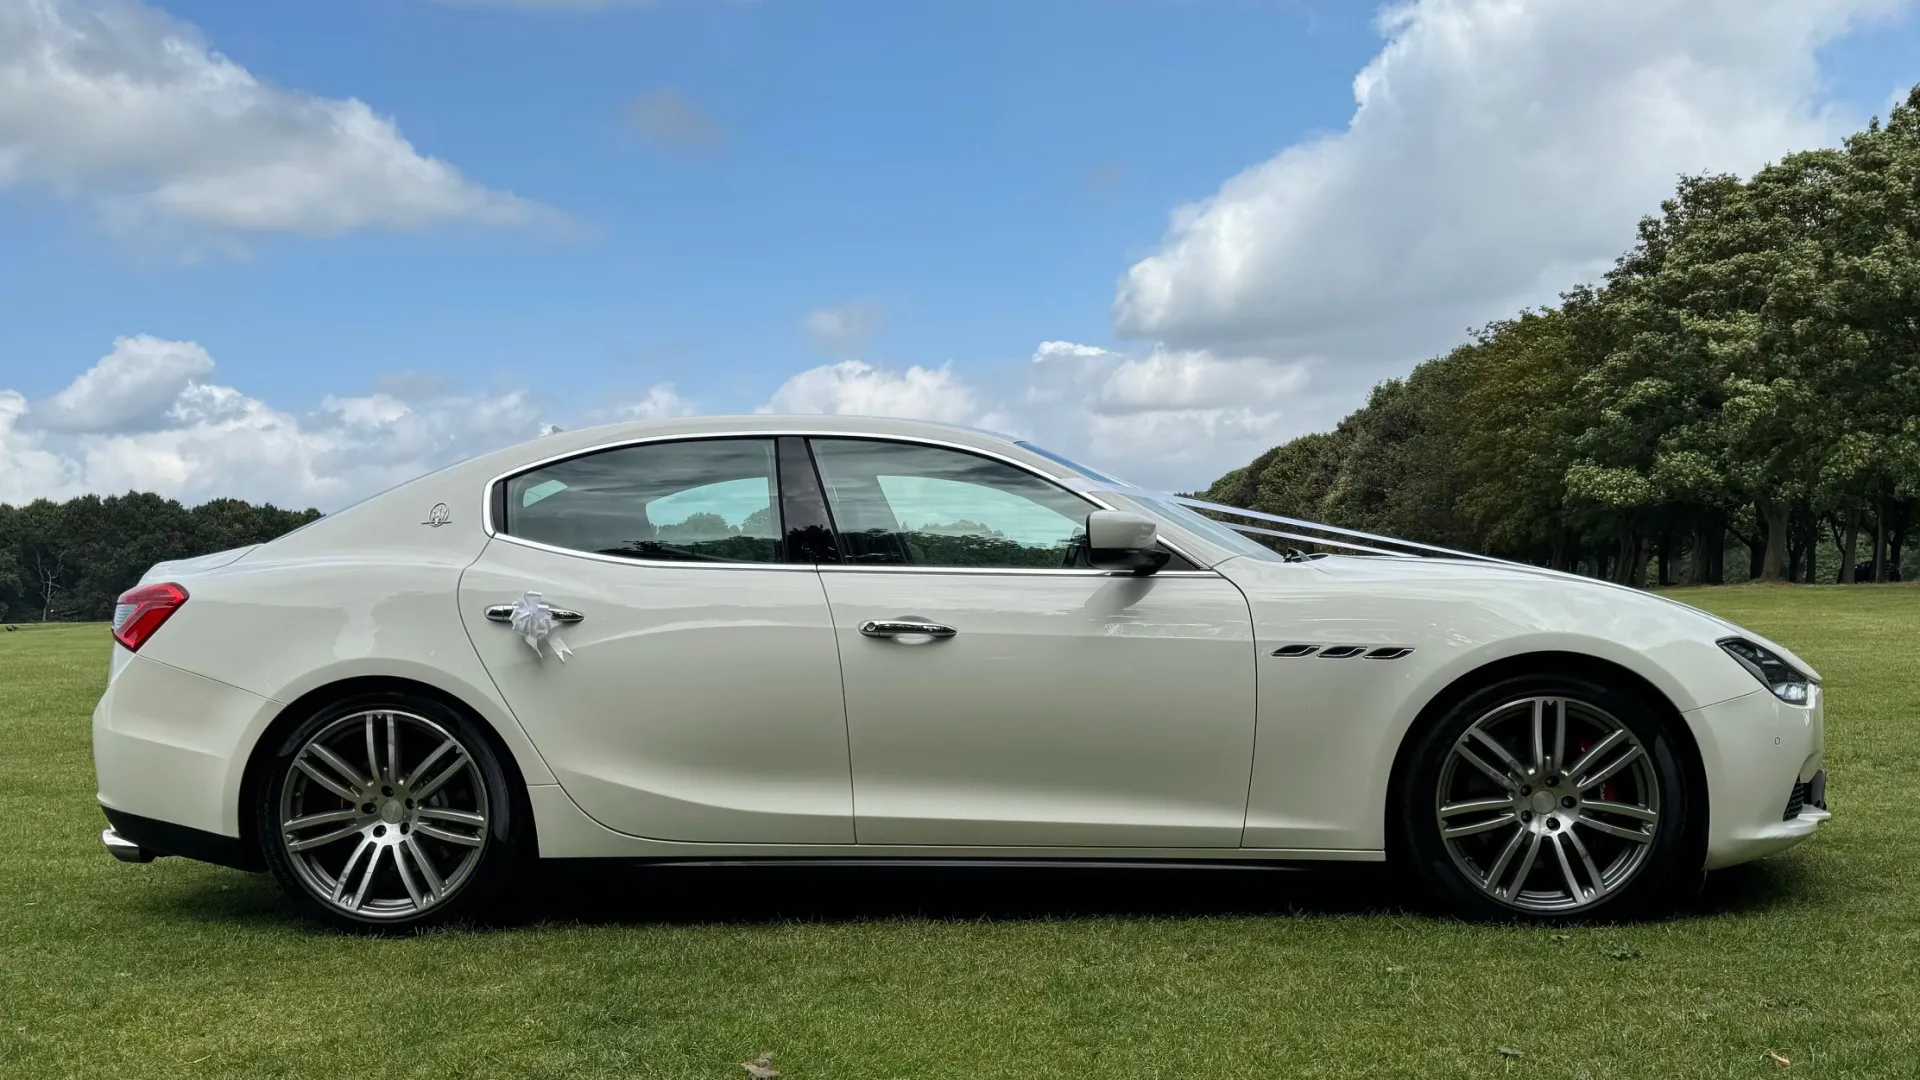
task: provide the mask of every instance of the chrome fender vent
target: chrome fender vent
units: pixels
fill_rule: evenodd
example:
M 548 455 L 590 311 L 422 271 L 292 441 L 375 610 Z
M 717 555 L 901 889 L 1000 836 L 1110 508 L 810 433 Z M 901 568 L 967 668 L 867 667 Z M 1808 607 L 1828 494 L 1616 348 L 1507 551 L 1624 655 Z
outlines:
M 1414 651 L 1413 647 L 1393 646 L 1336 645 L 1323 647 L 1309 644 L 1288 644 L 1275 649 L 1270 655 L 1281 658 L 1300 658 L 1317 655 L 1324 659 L 1347 659 L 1356 657 L 1375 660 L 1396 660 L 1406 657 Z

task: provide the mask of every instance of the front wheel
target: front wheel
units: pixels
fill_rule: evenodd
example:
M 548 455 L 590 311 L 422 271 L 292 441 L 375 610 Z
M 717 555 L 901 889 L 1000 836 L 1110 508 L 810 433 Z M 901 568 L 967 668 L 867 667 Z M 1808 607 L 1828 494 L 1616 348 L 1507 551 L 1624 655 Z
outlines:
M 403 693 L 382 693 L 334 703 L 307 719 L 283 742 L 257 791 L 256 824 L 265 860 L 281 884 L 314 918 L 341 929 L 411 931 L 481 914 L 496 897 L 516 862 L 519 813 L 501 765 L 484 733 L 474 721 L 436 701 Z
M 1657 713 L 1638 696 L 1573 676 L 1534 675 L 1511 678 L 1470 694 L 1440 717 L 1413 746 L 1397 793 L 1401 847 L 1431 890 L 1464 915 L 1481 918 L 1528 918 L 1551 921 L 1643 914 L 1669 902 L 1699 876 L 1699 866 L 1686 866 L 1689 800 L 1685 771 Z

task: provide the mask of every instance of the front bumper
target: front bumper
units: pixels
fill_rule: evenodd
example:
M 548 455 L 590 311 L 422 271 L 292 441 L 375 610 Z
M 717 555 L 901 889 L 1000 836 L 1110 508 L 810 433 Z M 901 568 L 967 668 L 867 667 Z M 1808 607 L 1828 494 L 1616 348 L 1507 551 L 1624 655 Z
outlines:
M 1699 746 L 1708 781 L 1709 819 L 1706 868 L 1712 870 L 1762 857 L 1803 841 L 1831 816 L 1825 804 L 1823 689 L 1817 685 L 1807 706 L 1793 706 L 1762 690 L 1684 714 Z

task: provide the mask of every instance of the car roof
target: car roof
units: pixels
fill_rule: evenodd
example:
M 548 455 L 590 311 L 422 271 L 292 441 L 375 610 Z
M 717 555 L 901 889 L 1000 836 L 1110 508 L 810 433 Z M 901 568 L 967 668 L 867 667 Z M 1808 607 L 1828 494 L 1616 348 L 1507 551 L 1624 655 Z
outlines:
M 685 436 L 765 435 L 798 434 L 911 439 L 969 447 L 1015 458 L 1048 476 L 1063 477 L 1075 475 L 1062 464 L 1018 445 L 1012 436 L 959 425 L 920 420 L 859 416 L 800 414 L 752 414 L 695 416 L 636 420 L 555 432 L 472 459 L 467 463 L 506 472 L 536 462 L 628 442 Z

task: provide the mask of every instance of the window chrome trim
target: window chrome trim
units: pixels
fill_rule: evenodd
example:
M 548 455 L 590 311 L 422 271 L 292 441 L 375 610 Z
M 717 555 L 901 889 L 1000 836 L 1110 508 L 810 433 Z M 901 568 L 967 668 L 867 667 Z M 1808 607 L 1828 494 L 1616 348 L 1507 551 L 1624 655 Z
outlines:
M 1126 577 L 1144 576 L 1121 571 L 1073 568 L 924 567 L 920 566 L 729 562 L 637 559 L 568 549 L 498 532 L 492 519 L 493 490 L 510 478 L 548 465 L 611 450 L 656 443 L 742 439 L 776 439 L 782 435 L 806 438 L 835 438 L 920 445 L 974 454 L 1004 463 L 1105 510 L 1119 510 L 1091 492 L 1078 491 L 1020 461 L 1003 454 L 962 443 L 912 436 L 878 435 L 844 431 L 759 429 L 743 431 L 657 435 L 620 439 L 549 456 L 502 471 L 482 486 L 480 519 L 487 537 L 539 550 L 624 565 L 674 568 L 743 569 L 825 572 L 893 572 Z M 1163 571 L 1144 577 L 1220 577 L 1216 570 L 1200 568 L 1193 570 Z M 1157 542 L 1197 568 L 1199 561 L 1163 536 Z
M 590 560 L 628 566 L 737 570 L 814 571 L 817 567 L 813 564 L 774 562 L 745 562 L 690 560 L 662 560 L 624 557 L 561 547 L 506 534 L 491 532 L 490 539 L 532 549 Z

